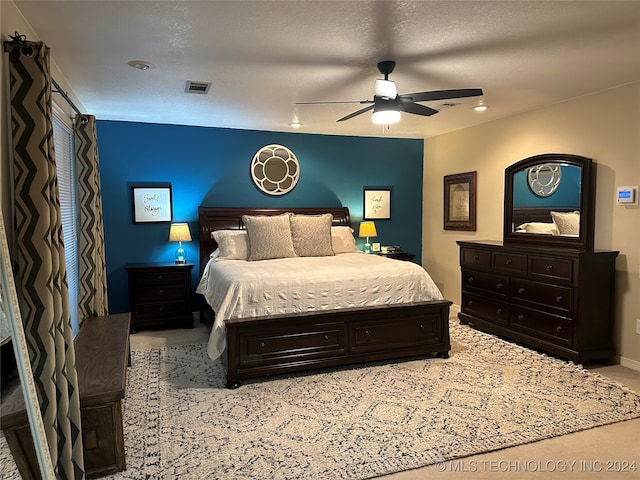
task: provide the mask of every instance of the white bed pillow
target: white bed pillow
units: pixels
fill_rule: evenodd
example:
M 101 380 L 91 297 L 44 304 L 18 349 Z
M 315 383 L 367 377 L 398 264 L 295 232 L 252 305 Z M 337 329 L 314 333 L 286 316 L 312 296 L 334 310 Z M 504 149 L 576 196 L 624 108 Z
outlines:
M 242 218 L 247 230 L 248 240 L 248 261 L 295 257 L 296 255 L 293 245 L 290 222 L 290 214 L 286 213 L 281 215 L 267 216 L 255 216 L 243 215 Z
M 291 235 L 294 248 L 297 256 L 302 257 L 334 256 L 334 252 L 332 246 L 331 231 L 331 227 L 333 220 L 333 215 L 329 213 L 318 215 L 306 215 L 290 214 Z
M 353 235 L 354 230 L 350 227 L 346 226 L 331 226 L 331 235 L 332 247 L 334 254 L 349 253 L 355 253 L 360 251 L 356 244 L 356 241 Z
M 555 223 L 551 222 L 548 223 L 544 222 L 531 222 L 522 224 L 517 227 L 517 231 L 520 232 L 528 233 L 545 234 L 558 235 L 559 231 Z
M 248 254 L 248 239 L 247 232 L 243 230 L 218 230 L 211 233 L 211 235 L 218 244 L 219 253 L 215 261 L 236 259 L 241 260 L 247 260 Z
M 569 212 L 557 212 L 551 211 L 551 216 L 559 231 L 560 235 L 572 235 L 574 236 L 579 235 L 580 213 L 579 211 Z

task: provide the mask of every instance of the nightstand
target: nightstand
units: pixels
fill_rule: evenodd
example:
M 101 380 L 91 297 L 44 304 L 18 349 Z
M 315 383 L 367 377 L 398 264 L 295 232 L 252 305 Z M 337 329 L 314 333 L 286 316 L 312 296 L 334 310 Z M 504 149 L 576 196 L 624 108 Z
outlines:
M 378 255 L 389 258 L 406 261 L 411 261 L 415 258 L 415 254 L 401 251 L 397 251 L 399 252 L 387 253 L 378 253 Z
M 125 265 L 129 278 L 129 298 L 131 317 L 131 333 L 136 333 L 139 329 L 153 327 L 169 327 L 180 326 L 184 328 L 193 328 L 193 317 L 191 305 L 191 272 L 194 264 L 156 263 L 134 263 Z

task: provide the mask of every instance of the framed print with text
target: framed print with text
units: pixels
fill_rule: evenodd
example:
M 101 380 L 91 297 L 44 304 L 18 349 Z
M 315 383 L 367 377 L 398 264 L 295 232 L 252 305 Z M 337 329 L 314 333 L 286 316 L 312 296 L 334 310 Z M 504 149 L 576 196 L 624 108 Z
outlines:
M 133 216 L 134 223 L 172 222 L 172 192 L 171 185 L 164 185 L 162 186 L 132 186 Z
M 444 176 L 444 230 L 476 231 L 476 171 Z
M 364 220 L 389 219 L 391 218 L 391 189 L 373 189 L 364 188 Z

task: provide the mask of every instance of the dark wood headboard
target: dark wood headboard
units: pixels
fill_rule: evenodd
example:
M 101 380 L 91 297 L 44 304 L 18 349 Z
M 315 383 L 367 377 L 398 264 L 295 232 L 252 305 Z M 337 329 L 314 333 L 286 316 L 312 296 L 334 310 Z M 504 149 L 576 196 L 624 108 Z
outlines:
M 199 222 L 200 268 L 201 273 L 209 259 L 209 255 L 217 248 L 217 243 L 212 237 L 211 233 L 217 230 L 234 229 L 245 229 L 242 219 L 242 215 L 276 215 L 288 212 L 299 214 L 314 215 L 328 213 L 333 214 L 333 226 L 351 226 L 351 220 L 348 207 L 312 208 L 307 207 L 301 208 L 255 207 L 211 207 L 199 206 L 198 211 Z

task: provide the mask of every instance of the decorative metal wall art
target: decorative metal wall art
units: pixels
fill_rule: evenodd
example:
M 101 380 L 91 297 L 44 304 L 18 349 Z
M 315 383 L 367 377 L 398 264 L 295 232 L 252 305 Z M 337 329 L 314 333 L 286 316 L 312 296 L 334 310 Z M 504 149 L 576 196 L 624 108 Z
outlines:
M 296 185 L 300 176 L 300 170 L 299 163 L 293 152 L 283 145 L 273 144 L 262 147 L 253 157 L 250 168 L 253 181 L 260 190 L 269 195 L 283 195 L 291 191 Z

